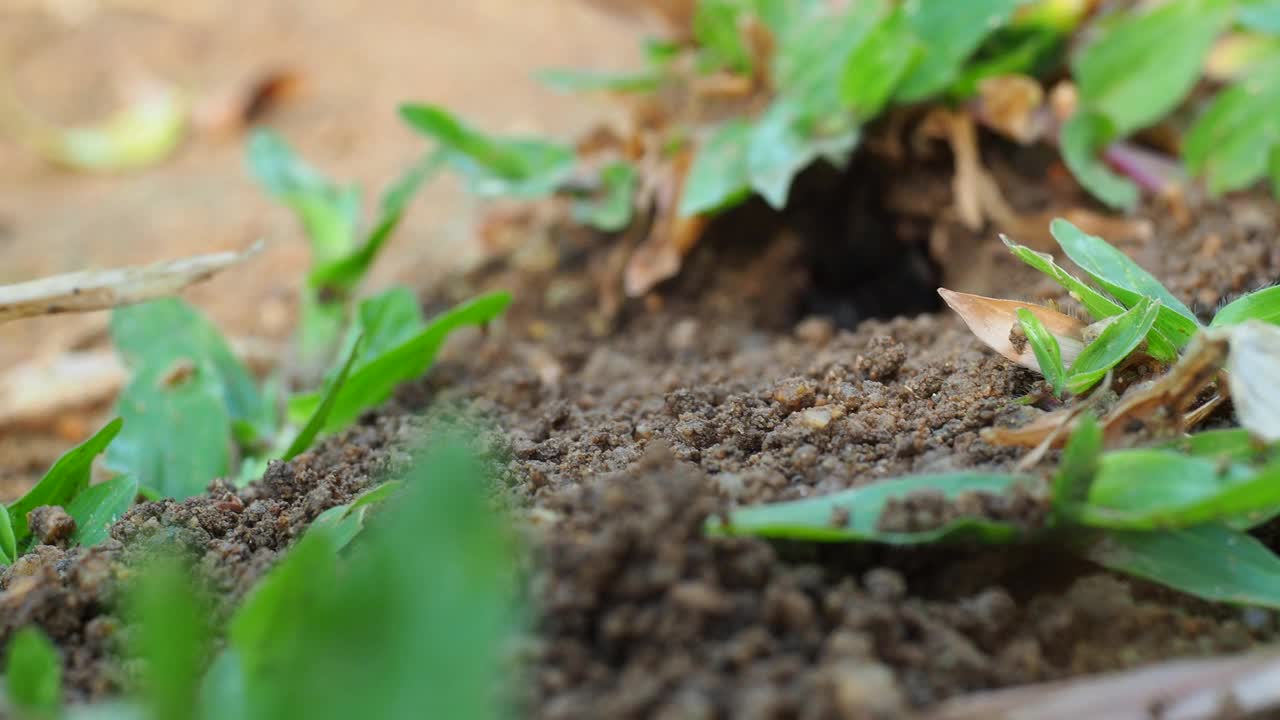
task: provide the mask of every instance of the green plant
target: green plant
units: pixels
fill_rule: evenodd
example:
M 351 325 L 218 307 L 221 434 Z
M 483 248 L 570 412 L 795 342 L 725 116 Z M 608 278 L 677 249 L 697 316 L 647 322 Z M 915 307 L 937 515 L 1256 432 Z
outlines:
M 1165 375 L 1153 384 L 1132 388 L 1101 422 L 1085 406 L 1058 411 L 1058 423 L 1043 434 L 1045 444 L 1069 429 L 1071 435 L 1056 469 L 1048 474 L 965 472 L 884 480 L 832 495 L 733 511 L 725 522 L 709 520 L 709 532 L 819 541 L 861 541 L 908 544 L 963 540 L 990 544 L 1054 542 L 1106 567 L 1139 576 L 1206 599 L 1280 608 L 1280 558 L 1247 532 L 1280 514 L 1280 427 L 1271 403 L 1280 369 L 1280 328 L 1268 324 L 1280 317 L 1280 293 L 1270 288 L 1246 295 L 1223 307 L 1207 327 L 1145 270 L 1104 241 L 1058 219 L 1051 228 L 1062 249 L 1101 289 L 1097 289 L 1063 271 L 1047 256 L 1006 241 L 1015 255 L 1056 280 L 1104 325 L 1090 342 L 1082 342 L 1083 324 L 1050 309 L 1022 303 L 943 293 L 979 337 L 1015 360 L 1041 371 L 1057 393 L 1086 394 L 1105 374 L 1122 372 L 1124 364 L 1141 346 L 1167 363 Z M 1208 386 L 1234 398 L 1241 428 L 1201 432 L 1150 448 L 1106 449 L 1106 440 L 1141 413 L 1164 413 L 1178 429 L 1185 421 L 1181 413 Z M 1007 498 L 1019 493 L 1046 510 L 1008 518 L 983 512 L 987 497 L 1006 496 L 997 506 L 1017 506 Z M 923 527 L 913 527 L 908 508 L 921 496 L 933 503 Z M 1007 344 L 1010 328 L 1020 328 L 1033 352 L 1019 351 Z M 1186 417 L 1200 417 L 1218 403 L 1216 399 Z M 1070 347 L 1072 360 L 1064 363 L 1064 347 Z

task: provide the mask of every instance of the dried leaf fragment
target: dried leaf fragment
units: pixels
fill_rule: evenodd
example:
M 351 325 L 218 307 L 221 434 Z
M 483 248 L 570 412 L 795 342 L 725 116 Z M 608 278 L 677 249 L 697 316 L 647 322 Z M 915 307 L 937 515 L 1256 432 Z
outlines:
M 1037 317 L 1058 341 L 1063 363 L 1069 367 L 1084 347 L 1083 339 L 1084 323 L 1072 317 L 1045 307 L 1029 303 L 980 296 L 939 288 L 938 292 L 944 300 L 963 320 L 978 339 L 1011 361 L 1037 372 L 1042 372 L 1032 349 L 1027 341 L 1017 342 L 1015 328 L 1020 329 L 1015 311 L 1023 307 Z
M 1230 348 L 1226 363 L 1229 387 L 1237 418 L 1242 426 L 1255 436 L 1269 443 L 1280 440 L 1280 327 L 1257 320 L 1251 320 L 1219 332 L 1227 335 Z
M 133 304 L 170 295 L 243 261 L 261 250 L 264 244 L 260 241 L 246 250 L 199 255 L 146 266 L 75 272 L 0 287 L 0 322 L 36 316 L 72 312 L 86 312 Z

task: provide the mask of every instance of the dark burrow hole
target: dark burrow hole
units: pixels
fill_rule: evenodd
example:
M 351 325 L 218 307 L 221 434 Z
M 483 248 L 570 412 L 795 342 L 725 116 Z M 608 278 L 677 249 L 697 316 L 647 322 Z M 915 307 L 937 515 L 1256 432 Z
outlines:
M 850 328 L 867 319 L 883 319 L 939 311 L 943 305 L 935 289 L 941 284 L 941 268 L 929 255 L 930 221 L 899 216 L 886 207 L 885 196 L 894 181 L 891 165 L 871 153 L 858 151 L 843 170 L 819 162 L 799 175 L 789 193 L 790 203 L 779 212 L 757 197 L 715 219 L 683 269 L 674 294 L 697 293 L 723 280 L 725 270 L 755 264 L 756 285 L 766 285 L 751 300 L 770 306 L 757 313 L 762 326 L 786 327 L 807 316 L 827 316 L 839 327 Z

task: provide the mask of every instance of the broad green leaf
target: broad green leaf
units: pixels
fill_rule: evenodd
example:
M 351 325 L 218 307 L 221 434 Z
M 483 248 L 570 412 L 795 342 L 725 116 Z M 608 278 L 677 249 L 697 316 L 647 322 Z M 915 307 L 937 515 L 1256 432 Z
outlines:
M 905 7 L 900 6 L 889 13 L 849 56 L 841 78 L 840 91 L 843 104 L 861 121 L 867 121 L 877 116 L 892 96 L 897 85 L 911 69 L 916 60 L 926 51 L 917 38 Z
M 748 149 L 753 133 L 753 126 L 745 120 L 735 118 L 718 127 L 698 148 L 685 182 L 678 212 L 683 216 L 713 212 L 738 203 L 746 198 L 750 191 L 750 178 L 748 160 Z
M 929 543 L 945 540 L 973 540 L 988 543 L 1006 543 L 1017 539 L 1018 529 L 1010 524 L 977 517 L 958 518 L 938 528 L 919 532 L 892 532 L 879 530 L 880 515 L 890 500 L 904 498 L 919 491 L 935 491 L 950 500 L 971 492 L 1000 494 L 1009 490 L 1020 478 L 1004 474 L 964 472 L 951 474 L 915 476 L 885 480 L 824 496 L 755 507 L 740 508 L 730 513 L 727 525 L 716 519 L 709 520 L 707 531 L 719 535 L 753 535 L 774 538 L 824 542 L 868 541 L 895 544 Z
M 751 187 L 773 207 L 779 209 L 785 206 L 792 182 L 799 173 L 821 156 L 837 160 L 841 163 L 857 143 L 859 135 L 857 130 L 834 137 L 813 135 L 818 129 L 803 122 L 794 103 L 784 98 L 774 102 L 756 124 L 750 135 L 747 150 L 747 170 Z
M 1105 327 L 1094 340 L 1087 345 L 1076 358 L 1067 373 L 1066 386 L 1071 393 L 1079 395 L 1092 387 L 1113 368 L 1128 357 L 1145 339 L 1155 323 L 1160 307 L 1159 302 L 1143 296 L 1137 304 L 1124 313 L 1108 320 Z
M 115 309 L 111 319 L 111 334 L 114 346 L 136 378 L 158 379 L 184 362 L 209 368 L 227 412 L 232 419 L 257 424 L 270 412 L 251 374 L 233 353 L 219 330 L 200 313 L 180 299 L 170 298 Z
M 359 494 L 349 505 L 349 512 L 362 508 L 378 505 L 401 490 L 404 484 L 402 480 L 390 480 L 381 483 Z
M 1123 529 L 1148 529 L 1185 527 L 1213 521 L 1250 520 L 1251 515 L 1272 511 L 1280 506 L 1280 466 L 1255 472 L 1240 464 L 1222 464 L 1219 460 L 1156 449 L 1114 451 L 1103 455 L 1087 504 L 1080 516 L 1080 522 L 1092 526 Z
M 1252 319 L 1280 325 L 1280 286 L 1272 286 L 1242 296 L 1218 310 L 1210 323 L 1211 327 L 1224 327 L 1239 324 Z
M 625 72 L 621 73 L 597 72 L 572 69 L 548 69 L 537 73 L 537 79 L 548 87 L 558 91 L 575 93 L 584 92 L 647 93 L 658 91 L 662 82 L 662 75 L 655 72 Z
M 1169 442 L 1164 446 L 1194 456 L 1211 458 L 1221 461 L 1247 462 L 1268 456 L 1273 450 L 1264 444 L 1260 443 L 1244 428 L 1230 428 L 1204 431 Z
M 575 158 L 572 148 L 561 144 L 534 139 L 489 137 L 468 126 L 440 107 L 427 105 L 402 105 L 400 111 L 402 118 L 415 130 L 434 139 L 444 151 L 443 159 L 467 180 L 472 193 L 484 197 L 506 196 L 524 198 L 544 197 L 556 190 L 572 174 Z
M 740 28 L 740 21 L 747 8 L 747 3 L 740 0 L 699 0 L 692 22 L 692 30 L 703 60 L 703 69 L 708 70 L 726 69 L 740 74 L 751 71 L 752 57 Z
M 187 378 L 168 379 L 163 373 L 138 374 L 125 388 L 117 402 L 117 411 L 125 423 L 124 430 L 107 450 L 106 463 L 112 470 L 135 478 L 141 487 L 178 500 L 202 493 L 212 479 L 226 476 L 230 469 L 232 443 L 231 422 L 220 384 L 207 365 L 197 365 L 186 371 Z
M 1052 504 L 1054 513 L 1061 521 L 1074 522 L 1088 500 L 1094 480 L 1097 476 L 1103 441 L 1101 428 L 1095 417 L 1086 412 L 1080 419 L 1063 452 L 1061 460 L 1052 480 Z
M 354 509 L 351 505 L 343 505 L 330 508 L 318 515 L 309 527 L 307 532 L 324 532 L 328 537 L 335 552 L 345 549 L 364 528 L 364 515 L 367 508 Z
M 627 227 L 631 222 L 638 183 L 638 176 L 632 165 L 624 161 L 617 161 L 607 165 L 599 171 L 602 190 L 599 197 L 574 201 L 572 212 L 575 220 L 607 232 L 617 232 Z
M 141 661 L 142 675 L 140 684 L 142 697 L 153 719 L 166 720 L 190 717 L 198 696 L 200 680 L 211 638 L 208 610 L 198 595 L 192 575 L 177 556 L 157 555 L 146 565 L 126 592 L 126 611 L 131 623 L 128 643 L 132 656 Z
M 9 511 L 0 512 L 0 564 L 10 564 L 16 560 L 18 556 L 16 539 Z
M 1231 3 L 1226 0 L 1169 0 L 1151 11 L 1131 12 L 1103 29 L 1096 39 L 1074 58 L 1072 69 L 1079 91 L 1081 107 L 1087 111 L 1100 113 L 1111 122 L 1114 137 L 1125 136 L 1162 118 L 1177 106 L 1191 89 L 1198 78 L 1205 58 L 1213 42 L 1231 19 Z M 1105 136 L 1104 142 L 1115 138 Z
M 62 663 L 57 650 L 51 641 L 37 627 L 26 627 L 16 632 L 10 639 L 6 653 L 5 680 L 7 697 L 14 708 L 20 711 L 19 718 L 53 718 L 58 716 L 62 703 Z
M 1242 0 L 1237 13 L 1237 20 L 1239 24 L 1246 28 L 1271 35 L 1280 35 L 1280 0 Z
M 362 246 L 344 256 L 325 263 L 316 265 L 308 275 L 308 283 L 313 288 L 349 293 L 359 284 L 372 266 L 373 262 L 400 223 L 409 200 L 421 185 L 435 174 L 444 161 L 443 153 L 436 152 L 428 155 L 412 167 L 388 189 L 383 198 L 381 214 Z
M 1096 112 L 1082 111 L 1074 114 L 1062 126 L 1060 133 L 1060 146 L 1063 159 L 1074 176 L 1084 188 L 1097 198 L 1113 208 L 1129 211 L 1135 209 L 1140 198 L 1139 190 L 1136 184 L 1110 170 L 1099 158 L 1099 153 L 1113 135 L 1110 121 L 1104 116 Z
M 1161 532 L 1111 530 L 1082 551 L 1085 557 L 1109 569 L 1143 578 L 1210 601 L 1280 608 L 1280 560 L 1265 545 L 1246 533 L 1217 525 Z
M 66 507 L 66 512 L 76 521 L 76 529 L 72 538 L 75 544 L 87 547 L 95 545 L 107 538 L 110 526 L 130 508 L 138 494 L 138 483 L 136 479 L 123 475 L 90 487 L 76 496 Z
M 1016 8 L 1028 0 L 970 0 L 963 2 L 916 0 L 903 4 L 909 21 L 924 51 L 896 91 L 896 99 L 901 102 L 914 102 L 922 100 L 944 89 L 954 80 L 965 61 L 991 32 L 1006 24 Z
M 361 338 L 356 339 L 339 373 L 335 376 L 322 393 L 323 398 L 312 415 L 291 442 L 281 459 L 288 461 L 309 449 L 327 422 L 339 395 L 344 387 L 355 363 L 360 354 Z
M 1097 321 L 1123 313 L 1125 308 L 1106 295 L 1081 281 L 1063 269 L 1054 262 L 1052 256 L 1012 242 L 1008 237 L 1001 235 L 1001 239 L 1014 255 L 1028 265 L 1049 276 L 1070 293 L 1073 298 L 1082 304 L 1087 312 Z M 1148 350 L 1155 357 L 1166 362 L 1173 361 L 1177 356 L 1177 349 L 1158 332 L 1152 332 L 1147 339 L 1149 344 Z
M 1280 118 L 1274 110 L 1280 106 L 1280 61 L 1273 61 L 1253 70 L 1244 80 L 1220 92 L 1198 118 L 1185 138 L 1183 156 L 1190 170 L 1207 177 L 1210 192 L 1217 194 L 1247 187 L 1268 176 L 1270 155 L 1280 146 Z
M 841 8 L 829 2 L 810 2 L 796 9 L 785 29 L 779 32 L 776 52 L 773 57 L 772 75 L 780 96 L 794 106 L 798 117 L 815 128 L 814 133 L 829 137 L 843 136 L 856 128 L 850 122 L 841 102 L 841 79 L 847 68 L 850 56 L 889 11 L 889 4 L 884 0 L 861 0 Z
M 271 195 L 288 205 L 299 218 L 310 243 L 315 265 L 323 265 L 337 261 L 354 250 L 360 210 L 358 189 L 338 186 L 303 161 L 277 133 L 264 129 L 256 129 L 251 135 L 247 145 L 248 164 L 252 173 Z
M 1128 307 L 1134 307 L 1143 296 L 1158 300 L 1161 304 L 1155 327 L 1180 348 L 1198 331 L 1200 325 L 1194 314 L 1149 273 L 1134 262 L 1129 257 L 1100 238 L 1086 234 L 1069 222 L 1059 218 L 1051 223 L 1051 232 L 1069 258 L 1105 289 Z
M 397 286 L 361 301 L 347 351 L 353 346 L 357 337 L 363 336 L 363 350 L 357 362 L 357 367 L 367 361 L 377 357 L 419 333 L 423 328 L 425 322 L 421 306 L 414 292 L 404 286 Z
M 982 81 L 994 77 L 1013 75 L 1043 76 L 1058 63 L 1067 38 L 1059 28 L 1042 24 L 1027 24 L 1005 27 L 998 30 L 986 41 L 976 57 L 965 65 L 948 89 L 948 96 L 957 99 L 967 99 L 977 94 Z
M 436 354 L 452 331 L 465 326 L 483 325 L 500 315 L 511 302 L 511 296 L 503 291 L 481 296 L 461 304 L 431 320 L 418 334 L 376 356 L 371 356 L 350 374 L 346 383 L 336 396 L 328 419 L 323 428 L 323 432 L 335 432 L 347 426 L 365 411 L 385 401 L 400 383 L 420 376 L 431 366 Z M 310 393 L 300 397 L 300 402 L 290 408 L 291 416 L 298 408 L 313 407 L 319 403 L 319 393 Z
M 1055 395 L 1061 395 L 1066 383 L 1066 374 L 1059 344 L 1057 340 L 1034 314 L 1024 308 L 1018 308 L 1016 312 L 1017 318 L 1027 340 L 1031 345 L 1042 374 L 1052 387 Z
M 86 441 L 62 455 L 36 485 L 22 497 L 9 506 L 8 511 L 16 544 L 21 544 L 30 534 L 26 518 L 26 514 L 37 507 L 48 505 L 65 506 L 89 486 L 93 459 L 110 445 L 120 432 L 123 422 L 122 418 L 115 418 Z

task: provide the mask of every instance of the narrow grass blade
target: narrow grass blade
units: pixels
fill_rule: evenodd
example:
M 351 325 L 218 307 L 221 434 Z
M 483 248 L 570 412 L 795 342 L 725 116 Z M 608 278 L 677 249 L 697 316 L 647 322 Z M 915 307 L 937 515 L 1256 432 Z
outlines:
M 754 535 L 772 538 L 827 542 L 847 542 L 868 541 L 895 544 L 929 543 L 943 540 L 962 539 L 997 544 L 1011 542 L 1019 535 L 1018 529 L 1011 524 L 978 517 L 957 517 L 936 528 L 918 532 L 894 532 L 879 530 L 881 515 L 890 501 L 903 499 L 917 492 L 934 492 L 946 500 L 954 500 L 968 493 L 1000 494 L 1009 490 L 1022 479 L 1012 475 L 964 472 L 952 474 L 926 475 L 885 480 L 825 496 L 756 507 L 740 508 L 731 513 L 726 524 L 717 519 L 710 519 L 706 530 L 713 535 Z
M 1060 396 L 1066 386 L 1067 378 L 1059 343 L 1037 316 L 1025 308 L 1017 308 L 1016 313 L 1019 323 L 1032 349 L 1041 372 L 1052 387 L 1054 394 Z
M 1074 394 L 1080 394 L 1092 387 L 1105 376 L 1107 372 L 1126 359 L 1145 339 L 1155 323 L 1160 307 L 1158 302 L 1144 297 L 1131 309 L 1111 320 L 1095 340 L 1086 346 L 1070 367 L 1065 381 L 1067 389 Z
M 1210 323 L 1212 327 L 1221 327 L 1239 324 L 1251 319 L 1255 319 L 1273 324 L 1280 324 L 1280 284 L 1249 293 L 1235 300 L 1218 310 Z
M 1052 504 L 1055 515 L 1062 520 L 1073 520 L 1087 501 L 1098 470 L 1103 438 L 1100 425 L 1092 414 L 1086 414 L 1081 417 L 1064 450 L 1061 461 L 1052 481 Z
M 17 545 L 11 518 L 8 512 L 0 512 L 0 564 L 10 564 L 16 560 L 17 556 Z
M 363 337 L 357 339 L 340 371 L 325 390 L 321 402 L 307 422 L 291 442 L 281 458 L 286 461 L 291 460 L 309 448 L 325 426 L 341 392 L 359 355 Z
M 1210 601 L 1259 606 L 1280 609 L 1280 559 L 1259 541 L 1246 533 L 1218 525 L 1205 526 L 1165 532 L 1109 531 L 1083 549 L 1082 554 L 1090 560 L 1110 569 L 1143 578 Z

